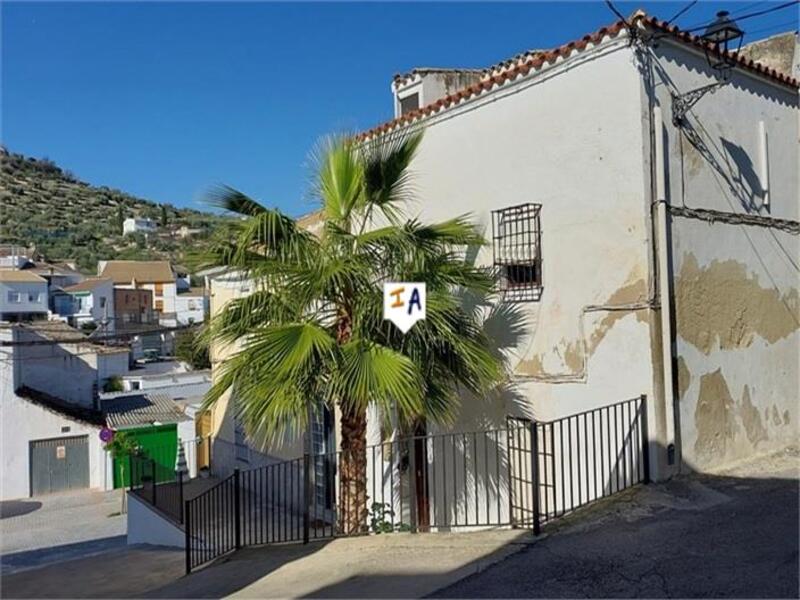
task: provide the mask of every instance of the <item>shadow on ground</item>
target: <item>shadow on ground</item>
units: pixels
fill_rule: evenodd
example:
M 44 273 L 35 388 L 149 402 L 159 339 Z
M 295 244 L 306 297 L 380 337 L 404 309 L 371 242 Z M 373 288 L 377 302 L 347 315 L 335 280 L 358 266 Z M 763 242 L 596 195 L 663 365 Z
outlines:
M 42 503 L 38 501 L 28 500 L 12 500 L 10 501 L 4 501 L 0 502 L 0 519 L 16 517 L 28 514 L 42 508 Z
M 71 560 L 80 557 L 86 557 L 107 552 L 114 549 L 125 548 L 127 535 L 119 535 L 75 543 L 18 552 L 0 556 L 0 574 L 5 575 L 24 570 L 40 567 L 44 565 Z
M 669 483 L 636 488 L 610 501 L 600 503 L 550 528 L 548 537 L 482 573 L 473 575 L 431 596 L 441 598 L 525 597 L 532 598 L 623 597 L 667 598 L 672 597 L 706 597 L 799 598 L 800 576 L 798 569 L 798 496 L 800 488 L 796 473 L 785 478 L 697 477 L 679 477 Z
M 247 549 L 185 577 L 183 551 L 157 548 L 132 548 L 98 557 L 62 563 L 3 577 L 3 597 L 154 597 L 161 598 L 220 597 L 234 594 L 244 597 L 396 598 L 407 597 L 570 597 L 798 597 L 798 493 L 797 455 L 777 469 L 751 471 L 755 475 L 680 476 L 667 483 L 636 487 L 592 505 L 554 523 L 537 540 L 512 531 L 454 534 L 395 534 L 294 545 Z

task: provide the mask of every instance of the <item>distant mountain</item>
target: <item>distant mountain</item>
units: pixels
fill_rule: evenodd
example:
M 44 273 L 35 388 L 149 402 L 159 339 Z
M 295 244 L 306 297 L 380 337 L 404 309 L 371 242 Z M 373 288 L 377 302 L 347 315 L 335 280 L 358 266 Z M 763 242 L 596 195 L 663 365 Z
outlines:
M 27 247 L 33 246 L 49 260 L 75 259 L 82 270 L 94 274 L 99 259 L 166 259 L 179 264 L 184 261 L 187 248 L 204 244 L 215 225 L 223 221 L 225 217 L 195 210 L 178 208 L 168 204 L 160 204 L 103 186 L 95 187 L 80 180 L 48 159 L 35 159 L 0 148 L 0 243 L 12 243 Z M 159 231 L 146 237 L 139 233 L 123 236 L 121 221 L 129 217 L 147 217 L 159 222 Z

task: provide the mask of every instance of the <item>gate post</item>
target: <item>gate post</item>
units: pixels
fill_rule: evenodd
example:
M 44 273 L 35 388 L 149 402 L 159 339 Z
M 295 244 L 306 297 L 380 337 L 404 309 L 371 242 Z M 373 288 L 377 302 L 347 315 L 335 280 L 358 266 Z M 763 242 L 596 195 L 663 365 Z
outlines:
M 151 459 L 152 479 L 152 505 L 157 507 L 156 474 L 156 463 L 155 459 Z
M 309 452 L 305 452 L 303 459 L 303 467 L 304 471 L 303 480 L 304 501 L 303 516 L 303 544 L 308 544 L 310 535 L 310 516 L 309 514 L 311 498 L 311 464 Z
M 409 440 L 406 440 L 407 448 L 409 459 L 409 467 L 408 472 L 410 473 L 409 484 L 409 509 L 410 527 L 412 533 L 417 533 L 418 526 L 417 517 L 417 493 L 416 460 L 416 455 L 415 440 L 413 436 Z M 456 493 L 454 489 L 454 498 Z
M 539 456 L 538 433 L 538 423 L 533 419 L 530 424 L 531 451 L 532 487 L 533 530 L 535 535 L 540 535 L 539 483 Z
M 238 467 L 234 469 L 234 510 L 235 532 L 235 549 L 241 549 L 241 503 L 240 480 L 240 471 Z
M 190 501 L 186 500 L 184 504 L 183 509 L 183 514 L 185 518 L 184 522 L 185 540 L 185 563 L 186 575 L 190 574 L 192 565 L 191 564 L 191 547 L 190 516 Z
M 184 507 L 184 499 L 183 480 L 183 476 L 181 472 L 176 471 L 177 480 L 179 488 L 179 508 L 180 512 L 179 516 L 181 524 L 184 524 L 184 518 L 185 514 Z
M 649 445 L 648 423 L 647 416 L 647 396 L 643 394 L 640 398 L 642 427 L 642 451 L 643 473 L 643 482 L 648 485 L 651 481 L 650 474 Z

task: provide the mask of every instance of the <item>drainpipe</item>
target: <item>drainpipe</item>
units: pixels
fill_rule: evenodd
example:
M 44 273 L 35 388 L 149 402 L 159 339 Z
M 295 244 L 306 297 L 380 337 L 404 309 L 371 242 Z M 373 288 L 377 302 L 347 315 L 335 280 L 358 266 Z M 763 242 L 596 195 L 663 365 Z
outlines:
M 655 178 L 657 233 L 657 252 L 658 286 L 662 339 L 662 360 L 665 409 L 665 442 L 667 446 L 667 461 L 670 466 L 675 464 L 675 423 L 676 417 L 675 408 L 673 360 L 672 284 L 670 272 L 670 241 L 668 235 L 668 204 L 666 190 L 666 174 L 665 145 L 662 114 L 660 106 L 653 106 L 653 118 L 655 150 Z

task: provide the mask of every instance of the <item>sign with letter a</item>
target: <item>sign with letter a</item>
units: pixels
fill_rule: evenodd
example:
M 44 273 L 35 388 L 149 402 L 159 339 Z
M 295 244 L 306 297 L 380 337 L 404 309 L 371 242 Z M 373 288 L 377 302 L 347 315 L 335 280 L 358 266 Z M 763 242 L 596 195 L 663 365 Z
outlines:
M 416 322 L 425 318 L 426 312 L 426 284 L 409 282 L 391 282 L 384 284 L 384 319 L 389 320 L 397 326 L 403 333 L 407 333 Z

